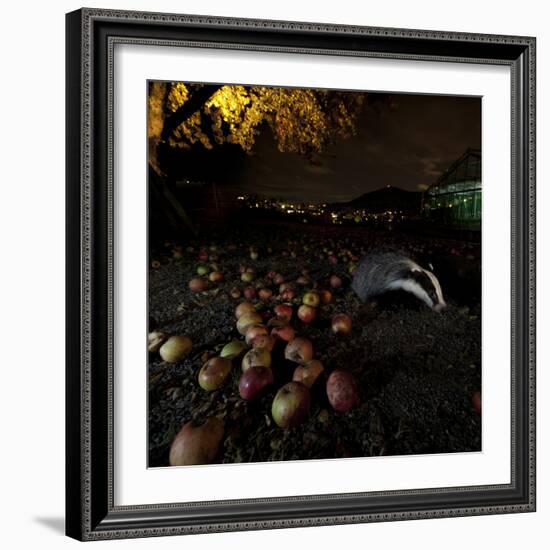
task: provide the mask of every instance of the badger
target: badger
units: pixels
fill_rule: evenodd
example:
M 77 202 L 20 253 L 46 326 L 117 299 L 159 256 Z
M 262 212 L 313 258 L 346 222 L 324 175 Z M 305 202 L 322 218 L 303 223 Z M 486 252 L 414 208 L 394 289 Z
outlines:
M 430 271 L 421 267 L 411 259 L 401 252 L 381 252 L 368 254 L 362 258 L 354 275 L 351 288 L 364 303 L 391 290 L 403 290 L 412 294 L 429 306 L 432 310 L 439 312 L 446 307 L 440 284 L 436 276 Z

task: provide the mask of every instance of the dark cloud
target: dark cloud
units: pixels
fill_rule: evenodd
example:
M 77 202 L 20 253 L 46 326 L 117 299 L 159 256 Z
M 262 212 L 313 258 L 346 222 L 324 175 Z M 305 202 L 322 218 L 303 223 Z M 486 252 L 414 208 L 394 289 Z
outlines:
M 419 95 L 398 95 L 393 97 L 391 109 L 374 102 L 367 107 L 360 121 L 358 135 L 349 140 L 340 142 L 329 149 L 312 164 L 297 155 L 279 152 L 269 133 L 263 133 L 258 140 L 255 154 L 246 159 L 238 181 L 232 187 L 243 192 L 254 192 L 272 196 L 317 201 L 344 201 L 389 184 L 409 190 L 416 190 L 435 181 L 440 174 L 469 147 L 481 148 L 481 98 Z

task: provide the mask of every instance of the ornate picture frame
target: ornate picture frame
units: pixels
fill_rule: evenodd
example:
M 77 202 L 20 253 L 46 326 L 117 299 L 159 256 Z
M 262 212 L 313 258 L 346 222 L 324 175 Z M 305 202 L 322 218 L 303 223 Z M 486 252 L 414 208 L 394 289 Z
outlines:
M 291 22 L 116 11 L 97 9 L 83 9 L 67 14 L 67 154 L 67 243 L 66 474 L 66 534 L 80 540 L 95 540 L 338 524 L 535 511 L 535 38 Z M 145 503 L 117 507 L 114 497 L 115 472 L 113 407 L 116 334 L 114 320 L 114 246 L 113 225 L 114 209 L 113 86 L 115 71 L 113 52 L 117 44 L 137 44 L 147 47 L 170 46 L 274 52 L 438 62 L 509 66 L 511 77 L 511 301 L 511 444 L 510 483 L 438 488 L 428 488 L 193 502 L 165 503 Z

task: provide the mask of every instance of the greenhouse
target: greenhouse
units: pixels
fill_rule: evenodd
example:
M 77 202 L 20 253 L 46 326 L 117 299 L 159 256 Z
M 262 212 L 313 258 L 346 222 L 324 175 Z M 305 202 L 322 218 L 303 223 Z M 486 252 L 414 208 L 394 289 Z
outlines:
M 481 229 L 481 150 L 468 149 L 460 158 L 451 165 L 425 193 L 423 199 L 423 215 L 431 222 L 460 229 L 477 230 Z

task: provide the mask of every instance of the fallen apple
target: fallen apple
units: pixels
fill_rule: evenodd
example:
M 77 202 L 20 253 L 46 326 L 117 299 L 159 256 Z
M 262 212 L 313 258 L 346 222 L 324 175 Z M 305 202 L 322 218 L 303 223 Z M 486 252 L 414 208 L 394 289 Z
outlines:
M 286 320 L 288 322 L 291 320 L 293 312 L 293 307 L 289 304 L 278 304 L 273 310 L 276 316 L 279 318 Z
M 285 301 L 286 302 L 290 301 L 294 299 L 296 295 L 296 290 L 292 288 L 285 288 L 280 294 L 281 299 Z
M 256 336 L 261 335 L 268 335 L 269 333 L 268 329 L 265 325 L 257 323 L 259 324 L 254 324 L 250 325 L 246 328 L 245 337 L 246 345 L 250 346 L 252 341 Z
M 247 286 L 244 290 L 243 293 L 244 297 L 249 300 L 254 299 L 257 297 L 257 292 L 255 288 L 251 286 Z
M 247 369 L 242 375 L 239 381 L 239 393 L 242 398 L 246 400 L 253 400 L 258 398 L 266 386 L 273 384 L 273 374 L 271 368 L 262 366 L 255 366 Z
M 158 352 L 163 343 L 168 339 L 168 335 L 160 331 L 153 331 L 148 334 L 148 352 Z
M 339 412 L 347 412 L 357 404 L 359 399 L 357 387 L 355 380 L 352 374 L 348 371 L 337 369 L 330 374 L 328 379 L 326 388 L 328 400 L 333 408 Z
M 223 384 L 230 372 L 232 367 L 232 364 L 230 359 L 226 357 L 213 357 L 205 363 L 199 372 L 198 379 L 199 384 L 204 390 L 211 391 L 218 389 Z
M 307 387 L 311 387 L 319 377 L 324 370 L 322 363 L 318 360 L 313 359 L 304 365 L 300 365 L 295 368 L 293 375 L 293 381 L 300 382 L 307 386 Z
M 256 324 L 262 324 L 262 317 L 257 313 L 247 313 L 240 316 L 237 322 L 237 329 L 240 334 L 244 336 L 249 325 Z
M 224 424 L 223 420 L 217 417 L 209 417 L 204 424 L 198 426 L 192 421 L 185 423 L 174 439 L 171 446 L 169 456 L 169 465 L 176 466 L 206 464 L 211 463 L 217 456 L 224 434 Z
M 317 315 L 317 311 L 315 307 L 308 305 L 303 304 L 298 308 L 297 315 L 300 320 L 307 324 L 312 323 L 316 319 Z
M 230 296 L 235 299 L 237 299 L 241 297 L 241 292 L 239 288 L 235 287 L 233 288 L 232 288 L 230 292 Z
M 340 288 L 342 285 L 342 280 L 339 276 L 335 275 L 332 275 L 330 278 L 330 284 L 332 288 Z
M 183 359 L 190 351 L 192 347 L 192 342 L 189 337 L 181 335 L 178 335 L 169 337 L 159 349 L 159 354 L 164 361 L 172 363 Z
M 208 266 L 202 264 L 197 267 L 196 272 L 199 276 L 203 276 L 209 273 L 210 270 L 209 270 Z
M 271 412 L 273 419 L 278 426 L 284 428 L 288 428 L 296 426 L 302 423 L 306 419 L 309 409 L 311 400 L 308 387 L 299 382 L 292 381 L 284 385 L 276 394 L 272 404 Z
M 208 285 L 208 283 L 206 279 L 200 278 L 194 278 L 189 281 L 189 287 L 192 292 L 201 292 L 207 289 Z
M 244 355 L 242 362 L 242 368 L 243 372 L 252 367 L 271 367 L 271 354 L 267 349 L 263 348 L 253 348 Z
M 320 302 L 320 298 L 318 293 L 314 292 L 307 292 L 303 297 L 302 302 L 303 300 L 303 304 L 314 307 L 318 306 Z
M 314 352 L 312 342 L 304 337 L 297 337 L 290 341 L 287 345 L 284 353 L 285 359 L 298 363 L 304 364 L 313 359 Z
M 225 345 L 222 349 L 220 353 L 220 357 L 223 357 L 231 360 L 238 357 L 247 349 L 247 345 L 243 342 L 238 340 L 234 340 Z
M 271 335 L 277 340 L 281 340 L 287 342 L 291 342 L 295 337 L 295 331 L 293 327 L 287 324 L 281 326 L 275 326 L 271 331 Z
M 256 311 L 255 307 L 252 303 L 246 302 L 242 302 L 236 307 L 235 312 L 235 317 L 238 319 L 243 315 L 247 313 L 255 313 Z
M 352 327 L 352 320 L 350 316 L 346 314 L 340 313 L 342 314 L 336 314 L 332 319 L 331 323 L 332 331 L 336 334 L 347 334 L 351 331 Z
M 266 301 L 270 299 L 271 298 L 273 294 L 272 290 L 269 289 L 264 287 L 260 289 L 258 293 L 259 297 L 262 301 Z
M 212 282 L 220 282 L 224 280 L 224 274 L 219 271 L 214 271 L 209 274 L 209 280 Z
M 254 348 L 260 348 L 265 349 L 269 352 L 272 352 L 275 343 L 275 339 L 273 336 L 265 334 L 260 334 L 256 336 L 251 340 L 251 346 Z
M 209 256 L 207 251 L 203 249 L 199 252 L 198 259 L 203 262 L 209 261 L 208 260 Z
M 254 273 L 249 271 L 245 271 L 245 272 L 241 274 L 241 280 L 244 282 L 249 283 L 253 281 L 255 277 L 255 275 Z

